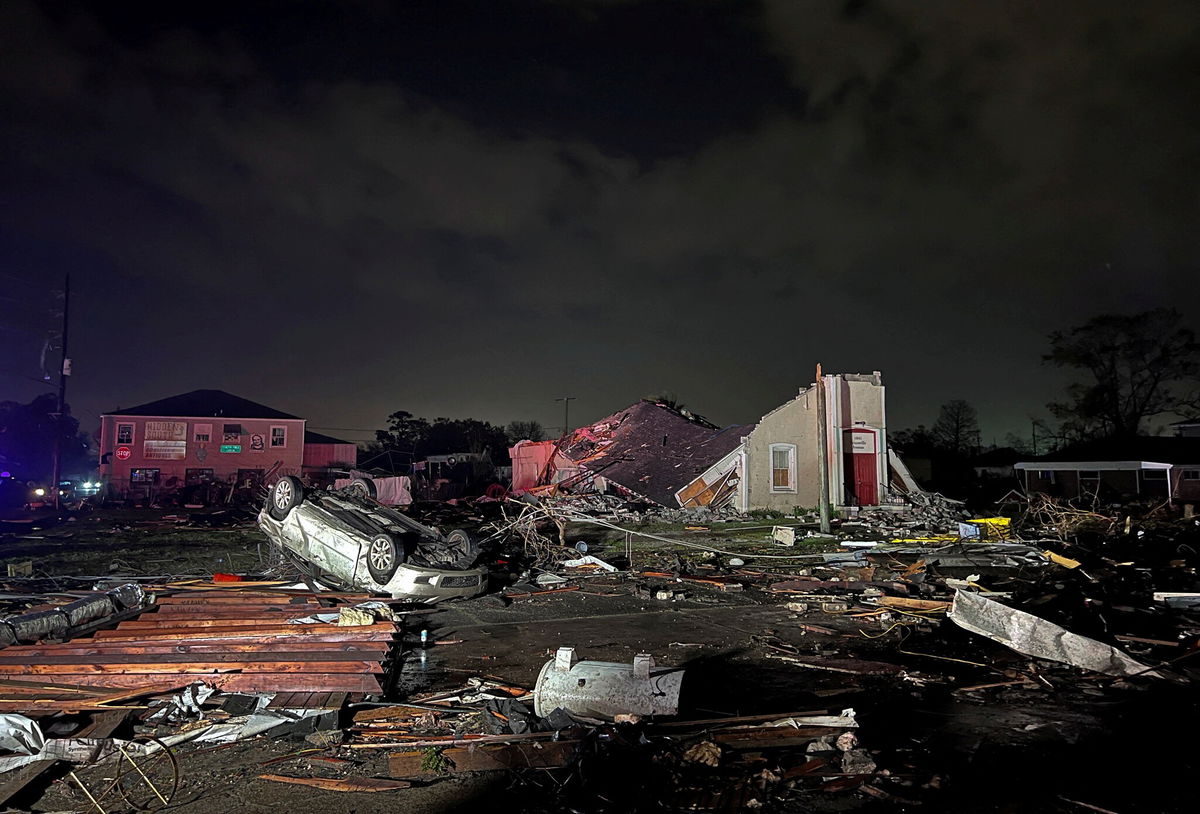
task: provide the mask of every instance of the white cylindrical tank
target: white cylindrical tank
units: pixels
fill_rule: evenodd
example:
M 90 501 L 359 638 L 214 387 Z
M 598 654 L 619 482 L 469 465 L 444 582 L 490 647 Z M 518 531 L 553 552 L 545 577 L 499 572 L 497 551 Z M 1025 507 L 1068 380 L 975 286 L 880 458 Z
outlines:
M 544 665 L 537 680 L 534 693 L 535 715 L 547 718 L 557 707 L 581 717 L 611 719 L 620 714 L 632 714 L 642 716 L 667 716 L 676 714 L 684 670 L 653 670 L 654 663 L 650 654 L 637 654 L 631 664 L 593 661 L 576 661 L 575 648 L 565 647 L 558 650 L 555 658 Z

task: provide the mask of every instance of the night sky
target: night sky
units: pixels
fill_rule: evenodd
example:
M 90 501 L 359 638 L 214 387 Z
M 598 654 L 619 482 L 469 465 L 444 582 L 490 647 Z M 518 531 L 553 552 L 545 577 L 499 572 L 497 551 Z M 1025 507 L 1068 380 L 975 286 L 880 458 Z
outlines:
M 98 427 L 98 413 L 198 388 L 221 388 L 302 416 L 333 434 L 361 440 L 391 412 L 561 425 L 559 396 L 572 395 L 572 424 L 597 418 L 662 389 L 719 424 L 752 422 L 812 380 L 816 361 L 833 371 L 884 371 L 892 428 L 932 422 L 942 401 L 963 397 L 978 406 L 985 442 L 1021 430 L 1062 392 L 1062 374 L 1041 364 L 1047 333 L 1104 312 L 1178 306 L 1195 327 L 1200 236 L 1200 3 L 1159 1 L 868 2 L 534 1 L 136 3 L 0 2 L 0 400 L 35 396 L 51 289 L 72 273 L 72 376 L 68 396 L 85 431 Z

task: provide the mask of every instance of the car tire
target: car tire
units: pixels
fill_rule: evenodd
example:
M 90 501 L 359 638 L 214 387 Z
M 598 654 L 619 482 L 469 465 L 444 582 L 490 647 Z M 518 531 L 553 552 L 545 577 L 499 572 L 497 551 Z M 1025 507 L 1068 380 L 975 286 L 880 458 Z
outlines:
M 269 516 L 278 521 L 283 521 L 293 509 L 304 500 L 304 487 L 300 480 L 293 476 L 285 475 L 276 482 L 268 495 L 267 508 Z
M 392 536 L 385 534 L 380 534 L 373 537 L 368 545 L 366 560 L 368 571 L 373 580 L 381 585 L 388 583 L 394 575 L 403 557 L 403 550 Z
M 474 565 L 480 554 L 478 539 L 465 530 L 457 529 L 446 535 L 446 540 L 451 545 L 452 555 L 451 567 L 455 569 L 467 569 Z
M 345 490 L 356 496 L 363 498 L 371 498 L 373 499 L 377 497 L 377 488 L 373 480 L 365 478 L 355 478 L 349 485 L 345 487 Z

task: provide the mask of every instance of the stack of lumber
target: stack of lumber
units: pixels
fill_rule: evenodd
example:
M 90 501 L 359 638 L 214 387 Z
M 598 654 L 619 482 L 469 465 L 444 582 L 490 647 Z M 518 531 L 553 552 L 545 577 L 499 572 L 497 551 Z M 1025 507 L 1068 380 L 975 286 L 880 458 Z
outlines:
M 159 689 L 168 684 L 181 686 L 198 680 L 225 691 L 249 693 L 270 692 L 312 694 L 314 700 L 329 703 L 328 695 L 342 693 L 381 693 L 379 678 L 398 631 L 394 622 L 349 626 L 330 624 L 296 624 L 293 620 L 332 610 L 328 602 L 351 604 L 369 599 L 366 595 L 346 594 L 329 595 L 259 588 L 191 590 L 159 598 L 158 603 L 135 620 L 121 622 L 115 629 L 100 631 L 90 638 L 0 649 L 0 679 L 90 688 Z

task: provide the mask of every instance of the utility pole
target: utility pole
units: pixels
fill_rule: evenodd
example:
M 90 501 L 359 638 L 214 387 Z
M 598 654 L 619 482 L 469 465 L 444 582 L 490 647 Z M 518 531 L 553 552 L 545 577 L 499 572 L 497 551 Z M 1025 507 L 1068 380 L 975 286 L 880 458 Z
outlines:
M 576 400 L 576 397 L 568 397 L 555 398 L 555 402 L 560 401 L 564 403 L 564 422 L 562 435 L 565 437 L 570 430 L 569 417 L 569 402 L 572 400 Z
M 829 497 L 829 476 L 827 414 L 825 385 L 823 378 L 822 367 L 819 362 L 816 367 L 816 381 L 817 435 L 819 487 L 819 512 L 821 533 L 827 534 L 831 532 L 831 509 Z
M 70 298 L 70 278 L 68 273 L 65 279 L 64 291 L 61 356 L 59 374 L 59 382 L 53 453 L 52 482 L 51 486 L 55 510 L 61 512 L 62 504 L 59 485 L 61 477 L 61 462 L 67 380 L 70 373 L 70 361 L 68 354 L 69 306 Z

